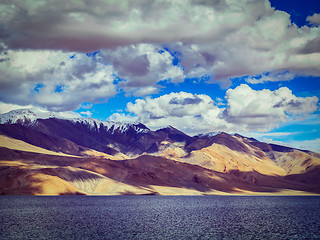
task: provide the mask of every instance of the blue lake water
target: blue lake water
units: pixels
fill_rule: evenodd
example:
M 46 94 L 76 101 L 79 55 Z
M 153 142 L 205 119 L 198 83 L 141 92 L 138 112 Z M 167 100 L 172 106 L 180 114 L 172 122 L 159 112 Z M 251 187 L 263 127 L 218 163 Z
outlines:
M 0 196 L 0 239 L 320 239 L 320 197 L 263 197 L 253 196 L 249 197 L 241 196 L 113 196 L 109 197 L 101 196 L 70 196 L 48 197 L 22 196 Z

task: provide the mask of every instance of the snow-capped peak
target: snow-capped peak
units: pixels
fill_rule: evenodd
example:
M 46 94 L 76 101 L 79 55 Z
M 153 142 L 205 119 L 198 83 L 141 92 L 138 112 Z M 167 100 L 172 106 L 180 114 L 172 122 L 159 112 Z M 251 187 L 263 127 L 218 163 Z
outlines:
M 28 109 L 23 109 L 13 110 L 7 113 L 1 114 L 0 115 L 0 124 L 6 124 L 4 123 L 14 124 L 19 122 L 22 123 L 29 122 L 29 123 L 39 119 L 60 118 L 65 119 L 71 116 L 71 114 L 63 112 L 64 113 L 56 113 L 39 109 L 35 108 L 30 108 Z M 79 116 L 75 112 L 74 116 Z
M 35 112 L 30 109 L 20 109 L 18 110 L 13 110 L 7 113 L 3 114 L 0 115 L 0 122 L 1 124 L 8 123 L 12 124 L 16 123 L 20 121 L 24 122 L 27 121 L 31 122 L 39 118 Z
M 199 137 L 210 138 L 215 136 L 223 132 L 220 131 L 218 132 L 212 132 L 204 134 L 200 134 L 196 136 Z
M 45 119 L 54 118 L 68 120 L 74 123 L 79 123 L 87 125 L 92 129 L 94 129 L 102 125 L 108 130 L 112 130 L 113 134 L 116 131 L 122 133 L 127 132 L 131 126 L 137 133 L 144 133 L 150 130 L 143 125 L 138 123 L 134 124 L 135 123 L 127 123 L 108 121 L 103 121 L 95 119 L 89 118 L 84 118 L 80 115 L 76 113 L 70 112 L 63 112 L 59 113 L 53 112 L 32 108 L 29 109 L 25 109 L 13 110 L 9 112 L 4 114 L 0 114 L 0 124 L 13 124 L 17 123 L 27 125 L 34 123 L 38 119 Z
M 89 118 L 74 118 L 72 119 L 67 119 L 75 123 L 80 123 L 91 126 L 89 127 L 93 129 L 102 125 L 108 129 L 108 130 L 113 129 L 112 132 L 113 134 L 116 130 L 117 131 L 121 133 L 124 133 L 128 131 L 130 127 L 134 129 L 137 133 L 145 133 L 149 131 L 150 130 L 143 125 L 131 123 L 116 122 L 112 121 L 103 121 L 95 119 Z

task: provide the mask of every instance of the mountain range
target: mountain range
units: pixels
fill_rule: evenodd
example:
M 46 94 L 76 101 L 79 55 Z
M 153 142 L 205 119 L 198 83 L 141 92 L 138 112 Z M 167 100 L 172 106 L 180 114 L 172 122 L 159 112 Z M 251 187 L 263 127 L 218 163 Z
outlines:
M 124 195 L 131 194 L 170 195 L 247 194 L 297 195 L 304 194 L 320 194 L 320 154 L 315 152 L 266 143 L 237 134 L 232 135 L 222 132 L 190 136 L 171 126 L 154 131 L 140 123 L 122 123 L 96 120 L 88 118 L 64 118 L 51 113 L 36 111 L 32 109 L 22 109 L 0 115 L 0 194 L 49 195 L 83 194 L 90 195 Z

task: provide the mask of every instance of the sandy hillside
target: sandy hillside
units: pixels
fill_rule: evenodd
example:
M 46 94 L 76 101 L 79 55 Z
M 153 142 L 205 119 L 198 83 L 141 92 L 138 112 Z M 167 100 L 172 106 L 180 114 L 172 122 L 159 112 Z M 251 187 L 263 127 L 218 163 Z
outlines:
M 12 138 L 2 135 L 0 135 L 0 147 L 4 147 L 7 148 L 12 149 L 29 152 L 39 153 L 51 155 L 66 156 L 73 156 L 75 155 L 70 155 L 59 152 L 56 152 L 52 151 L 42 148 L 32 145 L 23 141 Z
M 244 172 L 256 171 L 262 174 L 269 175 L 275 175 L 284 176 L 290 174 L 302 174 L 315 168 L 320 165 L 320 159 L 317 154 L 312 155 L 312 154 L 298 150 L 294 150 L 286 152 L 272 151 L 265 153 L 258 148 L 245 142 L 241 139 L 237 138 L 246 147 L 247 152 L 233 150 L 223 145 L 214 143 L 210 146 L 198 150 L 194 150 L 189 153 L 184 150 L 182 144 L 176 143 L 162 142 L 158 152 L 152 154 L 152 155 L 164 157 L 168 159 L 200 166 L 202 167 L 220 172 L 229 172 L 233 170 L 238 170 Z
M 270 175 L 285 175 L 286 171 L 280 166 L 277 166 L 277 164 L 265 155 L 259 156 L 253 154 L 258 150 L 251 147 L 252 146 L 247 146 L 249 150 L 251 150 L 252 154 L 250 154 L 233 150 L 225 146 L 218 144 L 212 144 L 211 146 L 198 150 L 191 151 L 190 153 L 185 152 L 181 146 L 172 143 L 164 142 L 160 147 L 160 152 L 153 154 L 177 161 L 191 164 L 196 165 L 209 169 L 221 172 L 227 172 L 231 170 L 248 171 L 256 171 L 263 174 Z
M 319 182 L 320 159 L 308 153 L 297 150 L 286 152 L 278 152 L 274 151 L 266 154 L 256 147 L 246 143 L 246 152 L 233 150 L 223 145 L 215 143 L 207 147 L 189 152 L 185 151 L 183 144 L 164 141 L 160 144 L 159 151 L 153 154 L 159 156 L 151 156 L 146 153 L 136 158 L 129 158 L 124 154 L 110 155 L 94 150 L 86 150 L 84 156 L 80 157 L 55 152 L 31 145 L 25 142 L 0 135 L 0 194 L 46 195 L 83 194 L 92 195 L 130 195 L 134 194 L 163 195 L 299 195 L 320 193 Z
M 277 165 L 285 170 L 285 174 L 299 174 L 304 173 L 313 169 L 318 166 L 320 166 L 320 158 L 318 158 L 302 151 L 296 150 L 291 151 L 293 152 L 281 152 L 273 151 L 271 156 L 275 159 L 274 160 Z

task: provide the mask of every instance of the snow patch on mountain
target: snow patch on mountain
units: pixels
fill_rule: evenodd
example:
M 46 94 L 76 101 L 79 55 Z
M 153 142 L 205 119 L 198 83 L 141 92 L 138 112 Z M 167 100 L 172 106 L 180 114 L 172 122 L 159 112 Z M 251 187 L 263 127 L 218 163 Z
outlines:
M 13 110 L 7 113 L 1 114 L 0 115 L 0 124 L 4 124 L 6 123 L 10 124 L 21 123 L 29 123 L 33 122 L 38 119 L 47 119 L 51 118 L 68 119 L 81 116 L 80 114 L 72 112 L 52 112 L 44 110 L 37 108 L 30 108 L 28 109 L 23 109 Z
M 0 123 L 3 124 L 8 123 L 6 124 L 25 123 L 30 123 L 38 119 L 44 119 L 52 117 L 55 117 L 51 114 L 53 113 L 42 111 L 37 111 L 30 109 L 21 109 L 17 110 L 13 110 L 7 113 L 1 114 L 0 117 Z
M 116 131 L 122 133 L 123 133 L 127 132 L 130 128 L 130 127 L 134 129 L 137 133 L 145 133 L 149 131 L 151 131 L 143 125 L 138 124 L 126 123 L 117 122 L 109 121 L 102 121 L 94 119 L 88 118 L 75 118 L 71 119 L 67 119 L 75 123 L 80 123 L 90 126 L 90 128 L 94 130 L 99 128 L 102 124 L 108 131 L 112 129 L 112 133 L 113 135 Z
M 0 124 L 16 124 L 16 123 L 30 126 L 31 125 L 36 124 L 38 119 L 45 119 L 54 118 L 68 120 L 74 123 L 80 123 L 86 125 L 88 125 L 90 129 L 94 130 L 98 130 L 102 124 L 108 131 L 112 129 L 112 134 L 116 132 L 124 133 L 128 131 L 130 128 L 134 129 L 138 133 L 145 133 L 151 130 L 141 124 L 125 123 L 116 122 L 110 121 L 102 121 L 94 119 L 80 117 L 80 115 L 76 113 L 60 113 L 45 111 L 37 109 L 20 109 L 18 110 L 13 110 L 9 112 L 4 114 L 0 114 Z
M 211 132 L 209 133 L 196 135 L 195 137 L 206 138 L 210 138 L 215 136 L 223 132 L 220 131 L 218 132 Z

